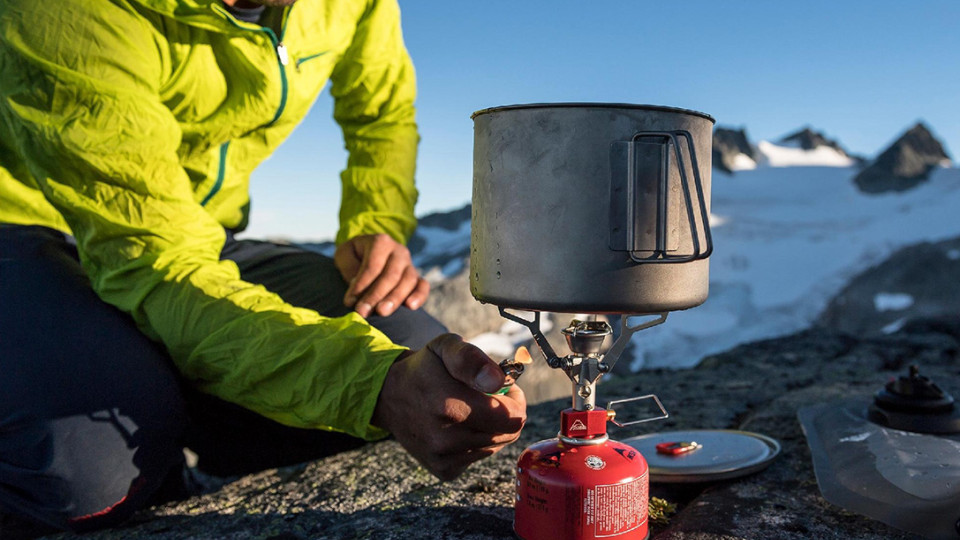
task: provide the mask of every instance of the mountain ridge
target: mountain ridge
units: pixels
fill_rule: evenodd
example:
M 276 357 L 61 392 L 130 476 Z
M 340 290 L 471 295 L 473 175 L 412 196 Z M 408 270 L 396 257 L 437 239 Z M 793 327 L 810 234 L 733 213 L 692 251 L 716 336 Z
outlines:
M 859 188 L 864 193 L 879 194 L 893 191 L 899 192 L 908 190 L 927 180 L 932 170 L 937 167 L 949 164 L 951 160 L 942 143 L 934 136 L 929 128 L 921 121 L 914 125 L 877 156 L 872 162 L 853 179 Z

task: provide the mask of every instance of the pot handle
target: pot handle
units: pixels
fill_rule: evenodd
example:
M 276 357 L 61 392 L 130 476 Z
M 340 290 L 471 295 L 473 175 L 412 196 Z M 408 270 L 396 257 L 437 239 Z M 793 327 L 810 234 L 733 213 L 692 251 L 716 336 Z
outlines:
M 639 264 L 660 263 L 682 263 L 708 258 L 713 250 L 713 245 L 701 176 L 691 134 L 685 130 L 637 132 L 629 142 L 616 143 L 612 159 L 621 163 L 614 163 L 611 194 L 611 225 L 610 248 L 619 251 L 628 251 L 632 260 Z M 693 247 L 692 254 L 672 254 L 676 249 L 668 245 L 669 210 L 674 202 L 669 198 L 670 160 L 671 147 L 676 160 Z M 643 217 L 643 209 L 637 208 L 644 185 L 648 191 L 656 191 L 656 227 L 652 249 L 638 249 L 636 241 L 646 227 L 637 219 Z M 654 146 L 653 154 L 657 171 L 651 176 L 651 167 L 637 167 L 642 147 Z M 680 138 L 686 141 L 687 152 L 681 152 Z M 693 208 L 695 191 L 697 212 Z M 702 225 L 703 234 L 701 238 L 699 225 Z M 626 168 L 621 164 L 626 157 Z M 690 176 L 694 181 L 691 191 Z M 651 254 L 641 256 L 640 252 Z M 687 172 L 688 163 L 691 173 Z

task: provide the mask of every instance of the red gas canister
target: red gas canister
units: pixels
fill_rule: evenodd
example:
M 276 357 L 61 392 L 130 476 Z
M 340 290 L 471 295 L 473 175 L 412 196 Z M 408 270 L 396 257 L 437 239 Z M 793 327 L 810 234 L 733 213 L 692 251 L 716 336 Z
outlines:
M 514 530 L 523 540 L 592 540 L 597 539 L 642 540 L 648 537 L 648 503 L 649 489 L 648 466 L 642 455 L 632 447 L 609 439 L 605 433 L 582 438 L 571 435 L 571 427 L 589 426 L 591 432 L 606 424 L 606 411 L 576 411 L 568 409 L 561 413 L 563 429 L 558 438 L 542 441 L 529 447 L 521 454 L 518 464 Z

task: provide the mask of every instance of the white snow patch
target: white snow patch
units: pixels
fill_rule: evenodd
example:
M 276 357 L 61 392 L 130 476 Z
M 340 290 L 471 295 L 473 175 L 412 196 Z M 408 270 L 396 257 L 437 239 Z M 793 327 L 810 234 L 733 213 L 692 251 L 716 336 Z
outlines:
M 867 433 L 863 433 L 846 437 L 840 439 L 839 442 L 860 442 L 869 438 L 871 434 L 870 432 L 865 432 Z
M 708 217 L 711 228 L 714 228 L 722 226 L 730 220 L 727 217 L 711 213 Z
M 900 318 L 884 326 L 881 330 L 882 334 L 892 334 L 900 330 L 904 325 L 907 319 L 905 318 Z
M 422 261 L 435 257 L 458 253 L 468 253 L 470 245 L 470 221 L 466 220 L 455 230 L 449 230 L 437 227 L 419 227 L 416 234 L 425 241 L 425 245 L 415 257 L 414 264 L 422 268 Z M 463 270 L 462 260 L 457 263 L 451 262 L 444 266 L 442 272 L 447 277 L 451 277 Z
M 935 242 L 960 235 L 960 220 L 956 219 L 956 208 L 960 207 L 960 168 L 934 170 L 928 181 L 906 192 L 875 195 L 860 194 L 853 183 L 856 167 L 761 167 L 712 183 L 712 197 L 714 252 L 710 259 L 710 295 L 703 305 L 670 314 L 665 324 L 635 333 L 632 339 L 633 369 L 661 367 L 683 368 L 693 366 L 703 357 L 729 349 L 741 343 L 785 335 L 807 328 L 852 277 L 879 263 L 900 248 L 923 241 Z M 905 205 L 918 211 L 900 212 Z
M 956 260 L 960 259 L 960 249 L 951 249 L 946 252 L 946 254 L 947 258 L 951 260 Z
M 505 321 L 498 332 L 486 332 L 466 340 L 496 359 L 512 357 L 519 346 L 531 339 L 531 334 L 527 327 L 512 321 Z M 552 316 L 547 313 L 542 313 L 540 323 L 541 332 L 545 334 L 553 328 Z M 519 316 L 528 320 L 533 320 L 533 315 L 521 312 Z
M 725 309 L 701 310 L 692 309 L 694 310 L 684 311 L 682 317 L 684 326 L 680 331 L 685 335 L 695 337 L 700 337 L 711 336 L 718 333 L 730 331 L 735 329 L 739 319 L 736 313 L 733 313 Z
M 752 158 L 742 153 L 740 153 L 733 157 L 735 158 L 730 168 L 734 171 L 749 170 L 755 169 L 757 165 L 756 161 Z
M 761 155 L 761 163 L 770 167 L 816 166 L 837 167 L 849 167 L 855 165 L 855 160 L 828 146 L 819 146 L 811 150 L 807 150 L 794 146 L 789 146 L 782 144 L 775 144 L 768 141 L 761 141 L 756 145 Z
M 486 332 L 478 335 L 471 338 L 467 341 L 481 349 L 494 359 L 498 359 L 510 357 L 516 349 L 510 337 L 502 334 L 491 332 Z
M 443 272 L 441 268 L 437 267 L 433 267 L 423 272 L 423 277 L 431 286 L 435 286 L 441 282 L 447 279 Z
M 912 295 L 904 293 L 894 293 L 882 292 L 875 295 L 874 300 L 874 306 L 876 310 L 880 312 L 889 311 L 900 311 L 910 307 L 914 304 L 914 299 Z

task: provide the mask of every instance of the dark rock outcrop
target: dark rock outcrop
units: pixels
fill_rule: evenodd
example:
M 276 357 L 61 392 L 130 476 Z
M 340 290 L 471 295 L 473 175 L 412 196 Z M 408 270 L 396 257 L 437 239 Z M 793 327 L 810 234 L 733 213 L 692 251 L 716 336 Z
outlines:
M 430 254 L 422 253 L 427 245 L 427 241 L 424 235 L 424 231 L 430 229 L 438 229 L 451 232 L 459 230 L 465 223 L 469 223 L 471 218 L 472 205 L 468 204 L 463 207 L 452 211 L 432 213 L 418 218 L 418 225 L 416 230 L 408 243 L 408 247 L 415 262 L 420 268 L 426 271 L 435 266 L 443 267 L 452 260 L 463 260 L 469 256 L 469 235 L 464 236 L 463 241 L 460 246 L 445 246 L 445 250 L 441 253 Z
M 737 155 L 743 154 L 752 159 L 756 160 L 756 152 L 748 139 L 744 128 L 738 129 L 718 127 L 713 132 L 712 155 L 712 163 L 714 167 L 727 173 L 732 173 Z
M 873 392 L 914 362 L 953 395 L 958 395 L 956 368 L 960 353 L 960 320 L 951 319 L 911 321 L 895 334 L 869 339 L 820 328 L 773 340 L 748 344 L 705 359 L 697 368 L 681 371 L 656 369 L 605 381 L 599 389 L 604 400 L 656 392 L 672 414 L 668 420 L 641 429 L 612 431 L 620 441 L 644 432 L 684 429 L 739 429 L 771 435 L 782 443 L 783 452 L 766 470 L 742 479 L 708 484 L 653 484 L 652 493 L 678 505 L 679 511 L 666 526 L 652 527 L 652 540 L 739 540 L 769 538 L 792 540 L 827 538 L 838 540 L 904 540 L 915 537 L 827 503 L 820 495 L 812 468 L 810 454 L 796 414 L 801 405 L 855 398 L 868 402 Z M 512 537 L 515 461 L 524 447 L 536 440 L 556 436 L 559 409 L 569 405 L 566 399 L 531 407 L 522 439 L 493 457 L 476 464 L 456 481 L 441 483 L 425 472 L 393 441 L 382 442 L 305 465 L 266 471 L 231 483 L 215 493 L 143 511 L 122 528 L 85 535 L 84 540 L 212 538 L 331 539 L 374 538 L 387 539 L 499 539 Z
M 848 152 L 840 146 L 837 141 L 829 139 L 820 132 L 815 131 L 807 127 L 802 128 L 802 129 L 781 138 L 779 142 L 789 144 L 797 145 L 804 150 L 813 150 L 821 146 L 826 146 L 835 150 L 845 156 L 849 156 Z
M 834 297 L 817 320 L 817 324 L 856 335 L 877 335 L 893 329 L 907 320 L 919 317 L 954 317 L 960 320 L 960 237 L 935 243 L 922 243 L 899 250 L 885 261 L 853 278 L 838 295 Z
M 460 208 L 453 210 L 441 212 L 435 212 L 418 218 L 418 227 L 438 228 L 450 231 L 457 231 L 463 224 L 471 219 L 472 205 L 468 204 Z
M 932 169 L 949 161 L 950 159 L 941 142 L 937 140 L 923 123 L 918 123 L 899 138 L 855 177 L 854 181 L 861 192 L 875 194 L 893 191 L 899 192 L 913 188 L 927 179 Z

